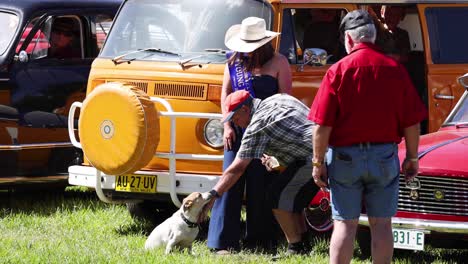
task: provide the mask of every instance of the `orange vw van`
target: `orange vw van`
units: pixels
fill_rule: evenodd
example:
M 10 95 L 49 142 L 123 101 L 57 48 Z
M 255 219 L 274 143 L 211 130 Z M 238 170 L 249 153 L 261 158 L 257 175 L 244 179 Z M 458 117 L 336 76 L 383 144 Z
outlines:
M 223 128 L 220 122 L 220 97 L 223 71 L 226 60 L 226 48 L 224 44 L 224 33 L 231 25 L 239 23 L 248 16 L 264 17 L 270 30 L 282 32 L 273 45 L 289 59 L 293 76 L 293 95 L 310 106 L 327 68 L 345 55 L 339 35 L 330 35 L 337 31 L 340 20 L 350 10 L 372 8 L 367 1 L 248 0 L 242 1 L 199 1 L 177 0 L 164 1 L 126 0 L 122 4 L 102 51 L 93 64 L 88 83 L 86 101 L 73 103 L 69 119 L 80 112 L 79 128 L 70 123 L 69 132 L 74 146 L 84 149 L 85 163 L 69 167 L 69 183 L 94 188 L 103 201 L 127 203 L 131 214 L 154 215 L 154 210 L 166 207 L 169 201 L 179 207 L 181 197 L 195 191 L 209 191 L 222 174 L 222 142 Z M 462 33 L 468 23 L 468 1 L 390 1 L 385 1 L 390 4 L 405 5 L 406 15 L 400 26 L 408 31 L 411 45 L 407 67 L 422 98 L 428 106 L 430 114 L 425 131 L 436 131 L 464 90 L 455 81 L 468 70 L 468 35 Z M 334 14 L 320 33 L 309 33 L 308 28 L 317 16 L 317 12 L 326 12 Z M 326 195 L 311 202 L 323 211 L 329 210 Z M 79 137 L 74 137 L 77 129 Z

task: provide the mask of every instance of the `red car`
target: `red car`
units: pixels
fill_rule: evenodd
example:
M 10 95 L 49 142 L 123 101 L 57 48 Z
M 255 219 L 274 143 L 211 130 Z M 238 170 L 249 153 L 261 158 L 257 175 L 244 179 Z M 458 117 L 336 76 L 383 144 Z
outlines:
M 442 126 L 438 131 L 421 137 L 418 156 L 419 160 L 419 170 L 417 178 L 414 182 L 406 184 L 404 176 L 400 176 L 400 186 L 398 208 L 398 212 L 392 220 L 395 248 L 414 250 L 424 250 L 424 244 L 430 244 L 434 247 L 455 248 L 468 248 L 468 100 L 468 73 L 459 78 L 459 82 L 467 89 Z M 367 229 L 368 223 L 367 216 L 363 214 L 360 218 L 361 229 L 358 235 L 358 242 L 363 252 L 369 252 L 369 234 Z M 399 146 L 399 153 L 400 161 L 404 160 L 406 149 L 403 141 Z

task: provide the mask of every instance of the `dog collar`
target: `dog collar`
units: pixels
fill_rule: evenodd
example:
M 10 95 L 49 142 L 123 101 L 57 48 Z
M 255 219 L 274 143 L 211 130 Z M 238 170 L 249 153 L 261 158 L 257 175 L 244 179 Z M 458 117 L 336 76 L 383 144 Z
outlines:
M 190 221 L 185 217 L 183 213 L 180 214 L 183 221 L 187 224 L 189 228 L 194 228 L 198 227 L 198 224 L 196 223 L 194 223 Z

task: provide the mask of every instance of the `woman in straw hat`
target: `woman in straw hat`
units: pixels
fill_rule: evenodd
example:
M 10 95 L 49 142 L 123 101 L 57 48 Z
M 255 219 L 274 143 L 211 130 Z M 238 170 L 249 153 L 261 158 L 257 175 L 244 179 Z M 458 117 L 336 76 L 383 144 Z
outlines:
M 221 105 L 224 105 L 224 100 L 231 92 L 239 90 L 247 90 L 255 98 L 264 99 L 277 93 L 291 93 L 292 79 L 288 61 L 283 55 L 275 52 L 271 42 L 279 33 L 266 30 L 266 24 L 264 19 L 256 17 L 248 17 L 240 24 L 234 25 L 227 30 L 225 37 L 225 45 L 233 52 L 228 52 L 228 61 L 225 68 L 221 98 Z M 275 239 L 273 230 L 277 230 L 271 210 L 265 203 L 265 187 L 272 179 L 273 175 L 267 172 L 264 166 L 258 160 L 251 163 L 245 173 L 233 187 L 215 202 L 211 215 L 208 237 L 208 247 L 214 250 L 219 254 L 226 254 L 231 250 L 238 250 L 240 237 L 240 215 L 244 189 L 246 190 L 247 202 L 247 218 L 245 244 L 246 248 L 254 248 L 258 246 L 268 249 L 274 244 Z M 239 148 L 243 131 L 228 121 L 224 126 L 224 158 L 223 169 L 227 168 L 233 161 Z

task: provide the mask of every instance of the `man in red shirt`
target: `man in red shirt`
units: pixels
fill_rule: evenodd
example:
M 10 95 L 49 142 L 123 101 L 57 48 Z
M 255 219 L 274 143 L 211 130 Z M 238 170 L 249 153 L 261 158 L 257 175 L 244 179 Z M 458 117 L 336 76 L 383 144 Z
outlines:
M 407 181 L 411 180 L 417 173 L 418 167 L 417 151 L 419 142 L 419 123 L 427 116 L 427 111 L 418 96 L 404 67 L 395 60 L 385 55 L 375 46 L 376 30 L 371 16 L 365 10 L 357 10 L 347 14 L 342 20 L 340 28 L 344 34 L 345 45 L 348 55 L 331 67 L 327 72 L 310 110 L 309 119 L 317 124 L 313 137 L 313 170 L 312 175 L 317 185 L 324 189 L 329 183 L 332 206 L 332 216 L 335 221 L 330 247 L 330 263 L 349 263 L 352 259 L 354 239 L 361 210 L 361 202 L 364 201 L 370 224 L 372 240 L 372 258 L 375 263 L 390 263 L 393 255 L 393 239 L 391 227 L 391 218 L 397 211 L 399 180 L 399 162 L 397 152 L 397 145 L 404 136 L 407 149 L 406 158 L 402 165 Z M 327 153 L 327 167 L 323 165 Z M 328 167 L 328 175 L 323 172 Z M 326 178 L 320 178 L 323 173 Z

